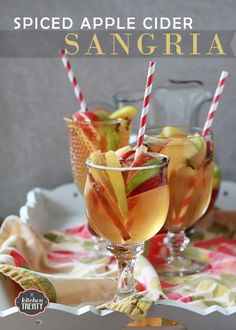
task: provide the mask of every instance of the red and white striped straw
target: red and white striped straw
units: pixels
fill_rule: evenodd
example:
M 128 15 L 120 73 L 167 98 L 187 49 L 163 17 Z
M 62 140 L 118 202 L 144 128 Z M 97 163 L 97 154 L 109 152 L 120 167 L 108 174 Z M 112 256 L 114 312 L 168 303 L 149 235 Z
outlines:
M 202 134 L 203 137 L 207 135 L 211 129 L 214 117 L 223 91 L 226 79 L 228 75 L 228 72 L 224 71 L 222 71 L 216 90 L 209 110 L 208 116 L 205 123 Z M 188 212 L 189 206 L 191 202 L 195 187 L 195 181 L 193 180 L 190 185 L 187 193 L 183 201 L 178 218 L 179 219 L 173 219 L 173 225 L 177 225 L 183 222 Z
M 222 93 L 225 85 L 225 82 L 228 76 L 228 72 L 226 71 L 222 71 L 217 87 L 211 104 L 207 118 L 203 129 L 202 135 L 203 137 L 207 135 L 211 129 L 214 117 L 217 110 Z
M 189 183 L 189 188 L 187 192 L 185 197 L 184 197 L 183 201 L 178 218 L 177 219 L 175 218 L 172 219 L 172 223 L 175 227 L 176 226 L 180 224 L 184 221 L 189 209 L 190 204 L 192 200 L 192 198 L 195 188 L 196 180 L 191 180 L 190 185 Z
M 88 110 L 84 97 L 77 80 L 74 74 L 73 70 L 69 61 L 65 54 L 65 50 L 61 50 L 60 53 L 61 59 L 63 64 L 65 68 L 69 79 L 73 87 L 75 95 L 78 101 L 82 112 L 88 111 Z
M 135 160 L 141 152 L 142 150 L 142 146 L 144 139 L 144 137 L 146 126 L 148 114 L 150 102 L 150 98 L 152 89 L 153 80 L 155 69 L 155 65 L 157 64 L 153 61 L 150 61 L 148 71 L 146 84 L 145 89 L 144 97 L 140 122 L 138 136 L 137 142 L 135 156 Z

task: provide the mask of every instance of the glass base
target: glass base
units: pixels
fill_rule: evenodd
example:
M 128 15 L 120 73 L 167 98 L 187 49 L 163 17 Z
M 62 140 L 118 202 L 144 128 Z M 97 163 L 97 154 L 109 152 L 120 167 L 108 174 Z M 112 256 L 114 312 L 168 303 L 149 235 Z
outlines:
M 161 264 L 159 264 L 156 268 L 157 273 L 160 275 L 172 277 L 177 276 L 183 276 L 195 274 L 202 272 L 208 268 L 208 264 L 207 263 L 203 263 L 197 262 L 183 257 L 171 258 L 171 257 L 167 259 L 165 263 Z
M 157 271 L 159 275 L 170 276 L 181 276 L 190 275 L 202 272 L 208 268 L 208 264 L 200 262 L 186 258 L 184 252 L 190 241 L 190 239 L 186 236 L 183 230 L 178 233 L 176 233 L 169 231 L 164 239 L 164 243 L 168 248 L 170 255 L 166 259 L 164 263 L 157 266 Z

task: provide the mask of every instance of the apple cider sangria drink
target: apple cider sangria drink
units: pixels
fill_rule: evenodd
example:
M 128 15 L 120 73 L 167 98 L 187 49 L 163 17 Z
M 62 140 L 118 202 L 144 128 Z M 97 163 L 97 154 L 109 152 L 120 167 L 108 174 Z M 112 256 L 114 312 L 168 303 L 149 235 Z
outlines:
M 169 191 L 167 183 L 167 173 L 168 157 L 152 152 L 142 152 L 134 159 L 135 151 L 128 146 L 115 151 L 110 151 L 103 153 L 100 151 L 96 151 L 91 154 L 87 161 L 88 171 L 84 195 L 85 196 L 87 217 L 90 224 L 96 232 L 108 241 L 107 249 L 114 254 L 118 262 L 119 275 L 117 297 L 125 297 L 135 292 L 133 274 L 135 260 L 138 255 L 143 252 L 143 242 L 149 239 L 157 233 L 164 224 L 167 214 L 169 206 Z
M 166 175 L 167 157 L 154 153 L 142 153 L 134 162 L 134 151 L 129 147 L 124 147 L 115 152 L 111 151 L 104 153 L 97 151 L 91 154 L 87 162 L 88 168 L 88 174 L 85 189 L 85 196 L 88 221 L 95 231 L 108 240 L 114 243 L 121 244 L 134 244 L 146 241 L 159 231 L 163 225 L 168 211 L 169 203 L 169 194 Z
M 93 112 L 78 112 L 69 117 L 64 118 L 68 128 L 71 162 L 72 170 L 75 183 L 79 191 L 83 194 L 86 177 L 86 160 L 90 153 L 98 149 L 102 151 L 115 150 L 129 143 L 130 131 L 130 127 L 133 119 L 137 112 L 136 108 L 129 106 L 120 109 L 112 113 L 100 109 L 99 111 Z
M 204 215 L 209 205 L 211 198 L 214 165 L 213 154 L 213 141 L 210 133 L 206 137 L 202 137 L 200 129 L 194 128 L 187 128 L 166 127 L 158 129 L 152 129 L 148 131 L 145 140 L 145 144 L 149 151 L 154 152 L 159 152 L 166 155 L 170 158 L 170 163 L 168 169 L 168 181 L 170 192 L 170 205 L 165 225 L 168 232 L 165 242 L 170 249 L 169 266 L 174 262 L 179 261 L 178 269 L 168 267 L 168 271 L 173 275 L 183 275 L 186 273 L 195 273 L 201 269 L 204 265 L 193 264 L 189 262 L 184 263 L 183 249 L 188 245 L 189 239 L 184 235 L 184 230 L 191 226 Z

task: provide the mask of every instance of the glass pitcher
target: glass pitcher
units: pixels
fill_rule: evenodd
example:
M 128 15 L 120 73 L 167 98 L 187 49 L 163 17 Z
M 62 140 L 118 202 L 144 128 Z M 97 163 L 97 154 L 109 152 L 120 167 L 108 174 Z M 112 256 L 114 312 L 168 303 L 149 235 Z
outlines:
M 169 82 L 161 86 L 159 86 L 153 89 L 150 103 L 149 116 L 147 127 L 168 125 L 177 126 L 191 126 L 198 127 L 200 124 L 200 115 L 202 107 L 204 104 L 211 101 L 212 97 L 211 93 L 205 89 L 202 82 L 194 80 L 189 81 L 179 80 L 169 80 Z M 133 105 L 142 110 L 143 92 L 136 91 L 116 93 L 113 97 L 116 109 L 117 108 L 128 105 Z M 133 133 L 137 133 L 137 128 L 139 124 L 139 116 L 136 116 L 136 122 L 133 126 Z

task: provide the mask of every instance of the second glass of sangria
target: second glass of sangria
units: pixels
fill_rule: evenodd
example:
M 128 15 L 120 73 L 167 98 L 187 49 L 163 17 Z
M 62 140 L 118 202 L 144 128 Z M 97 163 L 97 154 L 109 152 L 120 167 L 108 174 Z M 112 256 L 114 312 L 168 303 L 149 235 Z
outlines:
M 103 109 L 94 109 L 93 111 L 77 112 L 64 118 L 68 130 L 70 154 L 71 165 L 74 181 L 79 192 L 84 196 L 84 189 L 86 178 L 86 160 L 91 152 L 93 152 L 98 149 L 103 151 L 114 150 L 126 145 L 129 143 L 130 133 L 130 128 L 133 120 L 138 110 L 130 105 L 119 109 L 111 113 Z M 98 255 L 103 255 L 108 253 L 105 247 L 106 243 L 102 237 L 99 237 L 97 233 L 88 224 L 88 228 L 95 242 L 94 249 Z
M 189 239 L 185 234 L 185 230 L 190 227 L 203 216 L 207 209 L 211 199 L 214 164 L 214 148 L 212 134 L 210 133 L 203 138 L 201 129 L 190 127 L 167 127 L 155 128 L 148 130 L 144 143 L 150 152 L 158 152 L 162 154 L 167 155 L 170 159 L 168 170 L 168 182 L 170 193 L 170 205 L 166 221 L 164 225 L 167 231 L 164 242 L 168 248 L 170 253 L 164 264 L 159 265 L 157 269 L 159 274 L 174 276 L 180 276 L 192 274 L 203 271 L 208 265 L 186 258 L 184 252 L 189 243 Z

